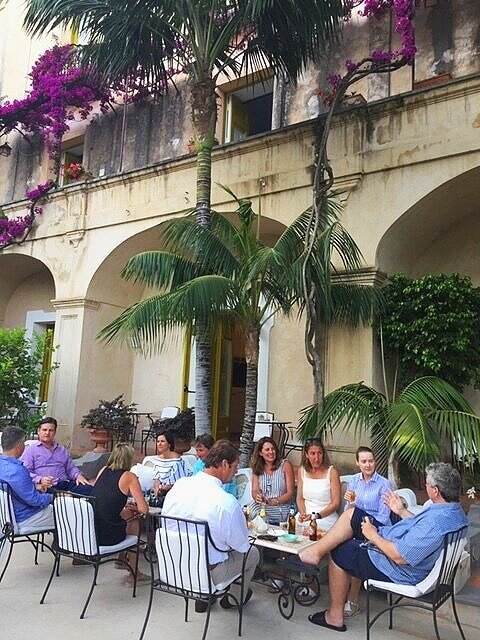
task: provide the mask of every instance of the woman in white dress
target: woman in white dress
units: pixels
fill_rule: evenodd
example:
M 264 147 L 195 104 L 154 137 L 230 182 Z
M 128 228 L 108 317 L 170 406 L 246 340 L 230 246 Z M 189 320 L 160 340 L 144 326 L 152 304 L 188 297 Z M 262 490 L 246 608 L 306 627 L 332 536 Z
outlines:
M 297 496 L 298 518 L 300 522 L 308 521 L 313 513 L 317 513 L 317 525 L 319 529 L 326 531 L 330 529 L 338 518 L 337 512 L 341 502 L 341 491 L 339 474 L 335 468 L 326 464 L 325 450 L 320 439 L 311 439 L 305 443 L 302 453 L 302 463 L 299 469 L 297 484 Z

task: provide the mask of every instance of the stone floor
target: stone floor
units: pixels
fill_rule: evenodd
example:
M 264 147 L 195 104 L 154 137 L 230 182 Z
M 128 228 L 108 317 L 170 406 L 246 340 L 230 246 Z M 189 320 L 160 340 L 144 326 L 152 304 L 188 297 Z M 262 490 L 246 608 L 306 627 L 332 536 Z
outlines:
M 12 561 L 0 586 L 0 638 L 7 640 L 132 640 L 139 637 L 146 609 L 149 591 L 149 586 L 140 586 L 137 597 L 132 600 L 130 588 L 124 585 L 126 573 L 114 569 L 112 565 L 103 566 L 85 620 L 79 620 L 79 615 L 90 584 L 92 569 L 87 566 L 74 567 L 64 559 L 60 576 L 54 580 L 44 605 L 38 605 L 51 568 L 51 556 L 48 552 L 41 554 L 39 566 L 33 565 L 33 554 L 30 545 L 22 544 L 14 548 Z M 307 637 L 338 638 L 338 633 L 312 626 L 306 618 L 309 613 L 327 607 L 326 590 L 314 608 L 297 607 L 291 620 L 287 621 L 279 616 L 276 596 L 269 593 L 264 585 L 254 585 L 254 596 L 245 610 L 243 638 L 270 640 L 296 640 Z M 204 616 L 191 611 L 189 623 L 183 622 L 183 599 L 159 593 L 155 597 L 150 621 L 145 640 L 163 639 L 174 640 L 180 639 L 201 640 Z M 431 617 L 421 611 L 403 610 L 396 615 L 395 629 L 389 633 L 384 619 L 380 620 L 372 631 L 372 640 L 383 640 L 389 636 L 393 640 L 434 639 Z M 237 619 L 235 611 L 224 611 L 216 605 L 212 614 L 207 640 L 232 640 L 236 637 Z M 480 618 L 477 607 L 461 605 L 459 611 L 467 640 L 476 640 L 480 635 Z M 442 640 L 458 640 L 458 631 L 451 622 L 452 617 L 449 605 L 445 605 L 440 615 L 440 631 Z M 349 640 L 363 640 L 365 636 L 365 618 L 362 614 L 347 622 Z M 375 609 L 382 602 L 380 598 L 375 604 Z

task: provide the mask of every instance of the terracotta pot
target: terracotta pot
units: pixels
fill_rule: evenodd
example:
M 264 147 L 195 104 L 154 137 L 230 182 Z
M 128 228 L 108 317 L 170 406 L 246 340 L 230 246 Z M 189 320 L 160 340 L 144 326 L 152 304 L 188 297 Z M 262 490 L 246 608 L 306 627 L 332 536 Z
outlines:
M 111 450 L 113 437 L 111 429 L 96 429 L 91 428 L 89 431 L 91 440 L 95 447 L 92 452 L 101 453 L 105 453 Z

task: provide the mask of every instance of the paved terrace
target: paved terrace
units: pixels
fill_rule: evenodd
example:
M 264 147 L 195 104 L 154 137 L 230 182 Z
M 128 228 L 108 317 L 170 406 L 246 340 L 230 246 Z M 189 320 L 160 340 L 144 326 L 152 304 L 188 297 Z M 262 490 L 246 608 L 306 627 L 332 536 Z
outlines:
M 62 559 L 61 575 L 53 581 L 45 605 L 38 604 L 51 569 L 52 556 L 47 551 L 41 555 L 38 567 L 33 564 L 33 551 L 29 544 L 21 544 L 14 547 L 12 561 L 0 586 L 0 637 L 4 640 L 134 640 L 139 637 L 147 605 L 149 586 L 140 585 L 136 599 L 131 598 L 131 588 L 123 584 L 126 572 L 115 570 L 111 564 L 101 568 L 98 581 L 85 619 L 80 621 L 79 616 L 92 576 L 92 568 L 87 566 L 74 567 L 67 559 Z M 243 639 L 296 640 L 313 637 L 339 639 L 339 633 L 312 626 L 306 618 L 309 613 L 327 607 L 326 586 L 318 603 L 313 607 L 296 607 L 294 615 L 289 622 L 279 616 L 276 597 L 268 592 L 265 586 L 254 584 L 254 596 L 245 609 Z M 196 614 L 191 603 L 190 622 L 183 623 L 183 599 L 155 592 L 151 617 L 145 640 L 178 639 L 200 640 L 203 628 L 204 614 Z M 390 632 L 387 627 L 385 618 L 378 622 L 372 632 L 372 640 L 411 640 L 415 639 L 430 640 L 435 638 L 431 616 L 419 611 L 405 610 L 397 613 L 395 628 Z M 212 611 L 208 640 L 236 639 L 237 616 L 235 610 L 224 611 L 216 604 Z M 480 617 L 478 607 L 459 605 L 459 612 L 467 640 L 477 640 L 480 636 Z M 460 637 L 447 603 L 440 611 L 440 632 L 442 640 L 456 640 Z M 347 622 L 348 632 L 340 637 L 350 640 L 365 640 L 365 618 L 362 614 Z M 141 570 L 148 571 L 145 562 Z M 377 606 L 384 600 L 379 596 Z

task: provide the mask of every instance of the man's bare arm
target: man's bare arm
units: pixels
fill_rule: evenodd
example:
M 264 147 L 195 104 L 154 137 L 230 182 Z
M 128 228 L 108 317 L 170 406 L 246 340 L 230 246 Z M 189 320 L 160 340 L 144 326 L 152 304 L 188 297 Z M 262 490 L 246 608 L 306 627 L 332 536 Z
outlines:
M 383 554 L 394 562 L 399 565 L 403 565 L 407 564 L 406 560 L 401 556 L 393 542 L 384 539 L 378 532 L 374 525 L 369 522 L 362 522 L 362 532 L 366 539 L 377 547 Z

